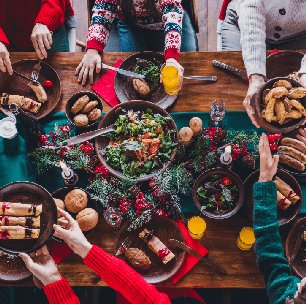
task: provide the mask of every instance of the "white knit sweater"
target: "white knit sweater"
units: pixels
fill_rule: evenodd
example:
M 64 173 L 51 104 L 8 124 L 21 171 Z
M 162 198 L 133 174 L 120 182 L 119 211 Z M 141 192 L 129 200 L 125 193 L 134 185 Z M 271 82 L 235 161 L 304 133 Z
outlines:
M 276 41 L 280 41 L 285 38 L 295 35 L 306 30 L 306 0 L 236 0 L 236 9 L 239 17 L 238 22 L 241 33 L 241 39 L 242 53 L 245 65 L 248 75 L 255 74 L 261 74 L 266 76 L 266 48 L 265 39 L 267 38 Z

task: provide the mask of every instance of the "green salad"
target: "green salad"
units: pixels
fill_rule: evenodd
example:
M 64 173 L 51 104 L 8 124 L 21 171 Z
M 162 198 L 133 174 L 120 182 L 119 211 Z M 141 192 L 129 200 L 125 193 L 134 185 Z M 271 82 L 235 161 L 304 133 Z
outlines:
M 154 114 L 151 109 L 147 109 L 146 112 L 139 111 L 135 113 L 133 110 L 125 111 L 119 107 L 116 112 L 117 118 L 115 125 L 117 130 L 106 135 L 110 140 L 105 152 L 106 160 L 111 167 L 122 172 L 126 176 L 132 178 L 140 177 L 158 171 L 163 167 L 165 163 L 171 160 L 171 155 L 174 150 L 176 145 L 173 141 L 174 134 L 174 130 L 170 129 L 170 117 Z

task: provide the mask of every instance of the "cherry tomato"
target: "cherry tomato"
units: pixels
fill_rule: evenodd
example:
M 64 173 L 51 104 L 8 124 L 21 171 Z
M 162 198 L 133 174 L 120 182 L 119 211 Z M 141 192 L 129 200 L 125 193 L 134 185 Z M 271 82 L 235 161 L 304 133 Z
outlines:
M 275 134 L 275 138 L 278 142 L 279 141 L 282 139 L 282 135 L 278 133 Z
M 274 143 L 276 141 L 276 137 L 275 134 L 271 134 L 268 136 L 268 140 L 270 143 Z
M 277 148 L 277 144 L 275 143 L 273 144 L 269 144 L 270 149 L 271 151 L 275 151 Z
M 44 86 L 47 87 L 52 87 L 53 84 L 52 83 L 50 80 L 46 80 L 44 83 Z

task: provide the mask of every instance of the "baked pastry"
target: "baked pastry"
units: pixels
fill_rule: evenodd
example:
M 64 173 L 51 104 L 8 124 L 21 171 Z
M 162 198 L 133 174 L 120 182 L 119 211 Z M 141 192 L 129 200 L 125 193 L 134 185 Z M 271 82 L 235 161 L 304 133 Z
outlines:
M 285 164 L 299 171 L 304 171 L 305 169 L 305 165 L 303 163 L 296 159 L 288 155 L 282 154 L 279 155 L 279 160 L 280 162 Z
M 285 146 L 289 146 L 299 150 L 305 154 L 306 154 L 306 145 L 301 141 L 293 138 L 285 137 L 281 140 L 281 144 Z
M 303 115 L 302 113 L 297 110 L 292 110 L 288 112 L 286 112 L 286 118 L 298 119 L 302 117 Z
M 276 183 L 277 189 L 281 194 L 282 194 L 289 200 L 290 200 L 292 204 L 295 204 L 300 198 L 288 184 L 283 181 L 283 180 L 276 176 L 274 180 L 275 185 Z
M 306 96 L 306 92 L 304 87 L 295 87 L 297 88 L 293 88 L 289 91 L 288 96 L 290 98 L 294 98 L 294 99 L 298 98 L 302 98 Z
M 299 111 L 305 116 L 306 116 L 306 111 L 302 104 L 298 101 L 294 99 L 291 99 L 290 102 L 293 106 L 294 107 Z
M 38 238 L 40 233 L 40 229 L 35 229 L 27 228 L 20 226 L 1 226 L 0 229 L 0 239 L 36 239 Z
M 279 146 L 277 149 L 277 151 L 281 152 L 282 154 L 286 154 L 291 156 L 295 158 L 301 162 L 305 164 L 306 162 L 306 155 L 298 150 L 292 147 L 284 146 Z
M 126 257 L 130 262 L 133 266 L 142 269 L 147 269 L 151 267 L 151 262 L 148 256 L 141 250 L 137 248 L 130 248 L 126 250 L 125 255 Z
M 71 113 L 74 114 L 78 113 L 81 109 L 82 110 L 89 101 L 89 97 L 86 95 L 83 96 L 76 101 L 73 105 L 71 109 Z
M 278 208 L 284 211 L 286 211 L 289 207 L 291 204 L 291 202 L 283 195 L 278 191 L 277 192 L 277 204 Z
M 17 225 L 25 227 L 25 226 L 31 228 L 39 228 L 40 226 L 40 216 L 36 217 L 24 217 L 6 216 L 0 216 L 0 226 L 17 226 Z
M 32 82 L 31 81 L 28 85 L 34 92 L 35 93 L 37 98 L 40 103 L 44 103 L 48 98 L 46 93 L 44 89 L 41 85 L 40 83 L 36 84 Z
M 35 101 L 29 98 L 23 97 L 25 96 L 15 95 L 11 95 L 4 93 L 3 93 L 1 98 L 0 99 L 0 103 L 3 105 L 9 105 L 13 103 L 15 103 L 19 105 L 22 109 L 29 111 L 33 113 L 37 113 L 39 110 L 41 106 L 41 103 Z
M 57 207 L 63 210 L 65 210 L 65 204 L 61 199 L 53 198 Z M 58 218 L 61 216 L 59 212 L 58 213 Z
M 285 80 L 280 80 L 276 82 L 275 82 L 273 86 L 274 88 L 277 87 L 284 87 L 288 90 L 292 88 L 292 84 L 289 81 Z
M 150 91 L 150 89 L 148 85 L 144 79 L 135 79 L 137 78 L 133 79 L 133 86 L 136 91 L 141 97 L 145 97 L 149 95 Z
M 266 107 L 265 112 L 265 119 L 269 122 L 271 122 L 273 117 L 274 117 L 274 111 L 275 101 L 277 101 L 273 98 L 271 99 L 270 99 Z
M 267 105 L 269 101 L 272 97 L 273 91 L 273 89 L 269 90 L 271 89 L 266 89 L 265 91 L 264 89 L 263 96 L 263 100 L 265 105 Z
M 148 245 L 151 250 L 158 255 L 162 262 L 165 264 L 172 260 L 175 256 L 159 239 L 146 229 L 144 229 L 139 235 L 139 237 L 145 241 Z
M 85 126 L 87 125 L 89 120 L 88 121 L 88 116 L 85 114 L 79 114 L 75 116 L 73 120 L 76 125 L 80 127 Z
M 42 210 L 42 205 L 24 204 L 20 203 L 8 202 L 0 202 L 0 215 L 22 216 L 37 216 L 41 214 Z
M 94 109 L 98 104 L 98 101 L 96 100 L 94 101 L 92 101 L 88 102 L 82 110 L 81 113 L 87 113 Z
M 286 117 L 286 113 L 285 106 L 282 100 L 278 99 L 275 103 L 275 112 L 276 118 L 279 123 L 282 123 L 284 121 Z
M 288 94 L 288 90 L 284 87 L 276 87 L 271 90 L 272 92 L 272 97 L 275 98 L 281 98 L 283 96 L 287 96 Z
M 71 191 L 65 196 L 65 205 L 68 211 L 72 212 L 73 213 L 77 213 L 83 209 L 86 208 L 88 200 L 86 192 L 80 189 L 75 189 Z
M 90 208 L 85 208 L 77 214 L 76 219 L 82 231 L 87 231 L 92 229 L 97 225 L 98 221 L 98 214 L 94 209 Z
M 284 97 L 281 99 L 279 100 L 282 100 L 284 104 L 285 108 L 286 111 L 289 112 L 290 112 L 292 108 L 292 104 L 291 104 L 289 99 L 286 95 L 286 97 Z
M 88 115 L 88 119 L 92 122 L 97 120 L 101 117 L 102 113 L 102 111 L 100 109 L 96 108 L 94 108 Z

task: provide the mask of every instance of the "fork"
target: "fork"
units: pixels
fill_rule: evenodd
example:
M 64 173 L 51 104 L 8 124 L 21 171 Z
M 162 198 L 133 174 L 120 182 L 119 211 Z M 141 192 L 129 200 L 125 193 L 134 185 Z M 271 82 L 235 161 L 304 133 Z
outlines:
M 31 79 L 35 81 L 38 81 L 38 78 L 41 67 L 40 64 L 41 64 L 41 60 L 39 59 L 37 64 L 33 67 L 33 70 L 31 75 Z
M 127 249 L 128 249 L 131 244 L 132 240 L 127 237 L 122 243 L 118 250 L 117 251 L 116 256 L 120 256 L 118 255 L 125 253 Z

